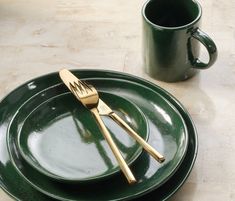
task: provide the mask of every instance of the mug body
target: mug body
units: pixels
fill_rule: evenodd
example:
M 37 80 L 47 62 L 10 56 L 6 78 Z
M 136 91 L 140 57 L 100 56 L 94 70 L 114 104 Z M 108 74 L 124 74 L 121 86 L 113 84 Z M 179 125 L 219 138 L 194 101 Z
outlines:
M 193 60 L 199 56 L 199 41 L 192 38 L 191 36 L 192 30 L 198 29 L 201 16 L 201 8 L 199 4 L 193 1 L 183 0 L 179 1 L 161 0 L 151 0 L 146 2 L 142 9 L 143 25 L 143 55 L 144 67 L 146 71 L 151 77 L 168 82 L 174 82 L 187 79 L 193 76 L 198 70 L 193 67 Z M 184 11 L 184 14 L 180 13 Z M 158 12 L 163 12 L 159 14 Z

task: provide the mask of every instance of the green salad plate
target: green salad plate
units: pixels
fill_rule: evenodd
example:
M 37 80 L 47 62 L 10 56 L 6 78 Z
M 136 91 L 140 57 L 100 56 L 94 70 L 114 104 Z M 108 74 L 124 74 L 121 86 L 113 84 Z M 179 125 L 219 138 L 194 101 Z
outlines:
M 128 185 L 122 173 L 114 174 L 106 179 L 96 182 L 75 184 L 59 182 L 51 178 L 34 168 L 23 156 L 18 146 L 23 143 L 29 147 L 26 142 L 21 142 L 21 137 L 25 132 L 26 138 L 34 132 L 37 126 L 33 119 L 37 117 L 44 127 L 38 127 L 38 131 L 47 129 L 54 123 L 53 118 L 57 116 L 52 111 L 46 119 L 41 119 L 37 112 L 44 112 L 45 107 L 55 104 L 53 99 L 59 102 L 65 100 L 71 103 L 73 102 L 61 81 L 57 73 L 48 74 L 30 81 L 22 85 L 13 91 L 0 102 L 0 184 L 3 190 L 17 200 L 30 200 L 41 201 L 58 199 L 61 200 L 131 200 L 165 200 L 172 196 L 183 184 L 190 173 L 195 161 L 197 153 L 197 134 L 193 123 L 187 112 L 177 100 L 168 93 L 159 87 L 143 79 L 123 73 L 111 71 L 97 70 L 74 70 L 73 73 L 81 79 L 83 79 L 95 86 L 101 94 L 102 98 L 109 104 L 112 102 L 110 97 L 124 99 L 125 104 L 133 106 L 136 110 L 137 116 L 141 117 L 139 120 L 127 110 L 128 115 L 126 117 L 132 118 L 129 123 L 136 126 L 138 132 L 148 132 L 148 142 L 166 157 L 166 161 L 161 164 L 157 162 L 144 151 L 138 156 L 130 166 L 138 181 L 135 185 Z M 38 99 L 40 95 L 42 101 L 36 102 L 36 107 L 28 111 L 23 116 L 21 109 L 26 109 L 34 101 L 28 101 L 34 98 Z M 58 116 L 62 115 L 62 120 L 67 114 L 67 109 L 74 109 L 75 101 L 74 104 L 69 104 L 69 108 L 62 108 L 57 111 Z M 78 120 L 78 124 L 77 135 L 81 134 L 83 129 L 82 120 Z M 113 126 L 109 121 L 105 121 L 109 128 L 113 128 Z M 128 141 L 127 139 L 120 143 L 120 147 Z M 33 130 L 27 127 L 32 124 Z M 47 95 L 47 93 L 52 95 L 50 99 Z M 117 106 L 114 110 L 120 111 Z M 76 102 L 78 108 L 80 107 L 78 102 Z M 78 117 L 75 112 L 76 119 L 80 119 Z M 140 123 L 140 127 L 138 131 L 138 123 Z
M 45 175 L 62 182 L 78 183 L 99 181 L 97 180 L 106 178 L 120 171 L 119 165 L 101 133 L 89 110 L 88 110 L 70 93 L 58 94 L 63 91 L 63 85 L 54 88 L 50 88 L 39 93 L 34 96 L 21 106 L 11 122 L 8 128 L 11 134 L 9 142 L 13 142 L 16 139 L 18 149 L 23 158 L 33 167 Z M 101 96 L 108 101 L 113 110 L 127 122 L 143 139 L 147 140 L 148 134 L 148 125 L 144 115 L 134 104 L 119 96 L 101 93 Z M 114 140 L 128 165 L 131 165 L 142 152 L 142 147 L 132 138 L 116 123 L 109 118 L 103 118 Z

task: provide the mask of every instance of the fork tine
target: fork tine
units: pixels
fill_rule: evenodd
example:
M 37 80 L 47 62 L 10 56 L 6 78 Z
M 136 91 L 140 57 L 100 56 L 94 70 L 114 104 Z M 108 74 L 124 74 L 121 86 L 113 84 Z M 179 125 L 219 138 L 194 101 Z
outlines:
M 70 86 L 73 90 L 74 89 L 78 90 L 80 94 L 85 94 L 89 93 L 89 91 L 97 93 L 95 89 L 93 89 L 95 88 L 89 85 L 85 82 L 83 81 L 77 80 L 77 82 L 74 82 L 72 85 L 70 82 Z
M 95 88 L 91 85 L 89 85 L 86 83 L 77 79 L 76 81 L 70 82 L 69 83 L 70 90 L 77 98 L 77 99 L 81 101 L 84 106 L 90 108 L 91 106 L 95 108 L 98 103 L 99 99 L 98 93 Z
M 81 81 L 79 80 L 80 83 L 86 91 L 88 89 L 93 92 L 97 92 L 94 87 L 88 84 L 84 81 Z
M 75 96 L 76 97 L 80 100 L 79 94 L 77 93 L 80 93 L 81 95 L 81 93 L 80 89 L 75 87 L 75 86 L 70 83 L 69 82 L 70 90 Z

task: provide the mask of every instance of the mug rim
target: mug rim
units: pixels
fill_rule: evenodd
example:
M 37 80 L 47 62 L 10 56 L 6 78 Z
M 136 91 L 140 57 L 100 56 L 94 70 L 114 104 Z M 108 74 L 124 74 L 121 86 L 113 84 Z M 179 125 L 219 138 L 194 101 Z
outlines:
M 197 5 L 199 13 L 198 11 L 198 13 L 196 18 L 192 21 L 191 22 L 181 26 L 177 26 L 169 27 L 158 25 L 150 21 L 147 17 L 145 13 L 146 7 L 150 2 L 155 1 L 153 0 L 147 0 L 142 7 L 142 15 L 145 21 L 149 24 L 155 28 L 159 29 L 170 30 L 179 30 L 191 27 L 194 24 L 200 19 L 202 14 L 202 10 L 201 6 L 197 1 L 193 0 L 191 1 L 193 2 Z

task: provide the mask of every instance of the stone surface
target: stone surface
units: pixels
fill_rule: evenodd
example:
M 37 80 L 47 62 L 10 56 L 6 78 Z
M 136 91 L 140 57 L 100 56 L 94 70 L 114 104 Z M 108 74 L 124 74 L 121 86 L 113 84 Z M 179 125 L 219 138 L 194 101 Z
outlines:
M 197 160 L 191 175 L 181 189 L 172 197 L 170 201 L 206 201 L 210 200 L 217 201 L 230 201 L 235 200 L 235 162 L 234 158 L 235 148 L 235 132 L 234 128 L 235 122 L 235 95 L 234 91 L 235 85 L 235 0 L 219 1 L 208 0 L 200 2 L 203 9 L 202 30 L 208 33 L 214 40 L 218 47 L 219 56 L 217 62 L 209 69 L 201 72 L 193 78 L 183 82 L 175 83 L 166 83 L 157 81 L 150 78 L 143 71 L 141 57 L 141 8 L 144 1 L 109 0 L 98 1 L 94 0 L 53 0 L 49 1 L 45 0 L 38 1 L 30 0 L 0 0 L 0 84 L 0 98 L 2 98 L 14 88 L 30 79 L 50 72 L 57 71 L 64 67 L 71 69 L 83 68 L 98 69 L 108 69 L 126 72 L 145 78 L 161 86 L 175 96 L 187 109 L 191 115 L 198 129 L 199 141 L 199 151 Z M 0 190 L 0 201 L 11 201 L 10 197 Z M 201 58 L 207 59 L 207 53 L 202 46 Z

